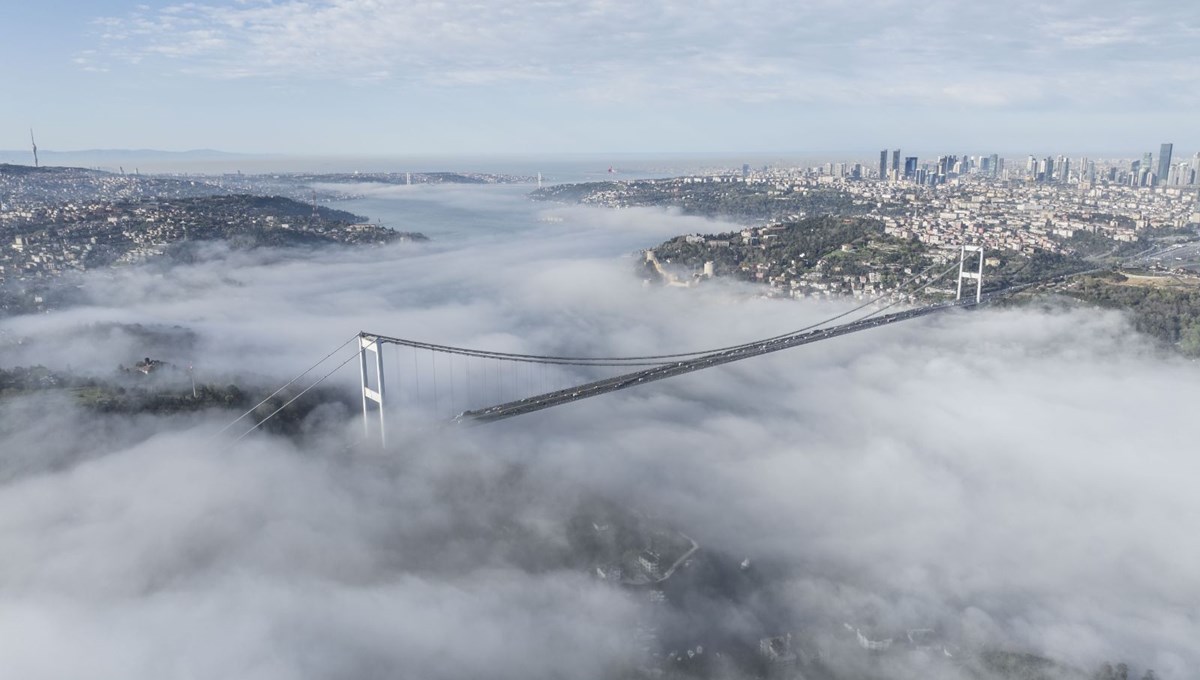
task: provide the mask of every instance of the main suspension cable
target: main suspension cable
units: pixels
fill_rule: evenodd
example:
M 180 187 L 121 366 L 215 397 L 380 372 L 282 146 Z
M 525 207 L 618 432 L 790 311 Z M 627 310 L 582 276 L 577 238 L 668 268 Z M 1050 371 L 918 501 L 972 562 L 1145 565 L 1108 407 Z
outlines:
M 679 353 L 652 355 L 612 357 L 592 357 L 522 354 L 457 347 L 375 334 L 368 334 L 383 342 L 438 352 L 509 361 L 584 366 L 654 366 L 674 360 L 679 360 L 719 352 L 731 351 L 766 342 L 783 339 L 806 332 L 853 314 L 879 302 L 896 293 L 888 293 L 871 299 L 851 309 L 805 327 L 774 336 L 729 346 Z M 937 262 L 901 283 L 897 289 L 898 293 L 937 266 Z M 955 263 L 909 294 L 920 291 L 947 275 L 957 267 Z M 901 296 L 882 309 L 887 309 L 902 301 Z
M 346 359 L 276 409 L 270 414 L 240 435 L 234 442 L 240 441 L 270 420 L 275 416 L 312 389 L 316 387 L 351 361 L 360 355 L 361 350 L 352 354 Z
M 304 371 L 293 378 L 270 394 L 248 410 L 229 423 L 219 431 L 212 436 L 214 437 L 219 436 L 250 415 L 260 407 L 292 385 L 347 346 L 360 336 L 356 335 L 351 337 L 339 346 Z

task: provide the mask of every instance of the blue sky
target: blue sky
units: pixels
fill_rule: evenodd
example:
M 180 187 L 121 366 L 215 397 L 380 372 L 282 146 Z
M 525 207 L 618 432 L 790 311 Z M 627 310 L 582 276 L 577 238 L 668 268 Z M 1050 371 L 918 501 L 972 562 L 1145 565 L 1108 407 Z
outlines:
M 1129 0 L 970 0 L 799 0 L 683 1 L 607 0 L 444 1 L 423 0 L 195 0 L 187 3 L 104 0 L 6 2 L 0 10 L 0 57 L 6 65 L 0 114 L 0 148 L 23 148 L 32 124 L 44 149 L 145 148 L 320 154 L 440 154 L 584 152 L 861 152 L 886 147 L 958 152 L 1138 151 L 1172 140 L 1178 151 L 1200 149 L 1200 3 Z

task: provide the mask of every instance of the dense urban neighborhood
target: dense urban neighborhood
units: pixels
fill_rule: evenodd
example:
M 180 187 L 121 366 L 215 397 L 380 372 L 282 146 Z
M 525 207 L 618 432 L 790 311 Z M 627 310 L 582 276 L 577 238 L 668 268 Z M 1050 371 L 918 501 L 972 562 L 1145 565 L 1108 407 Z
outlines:
M 982 248 L 982 255 L 971 254 L 970 270 L 981 269 L 988 290 L 1051 280 L 1039 289 L 1091 304 L 1131 311 L 1137 328 L 1188 354 L 1200 354 L 1200 247 L 1200 185 L 1151 181 L 1154 174 L 1127 172 L 1116 162 L 1097 170 L 1095 161 L 1078 162 L 1083 172 L 1071 173 L 1069 163 L 1047 159 L 1052 173 L 1048 182 L 1044 163 L 1030 162 L 1028 172 L 992 171 L 1004 164 L 986 158 L 939 161 L 927 176 L 912 162 L 908 172 L 865 178 L 861 167 L 847 171 L 847 164 L 701 175 L 674 178 L 553 186 L 534 191 L 533 198 L 615 208 L 656 206 L 745 224 L 739 231 L 682 235 L 644 251 L 644 276 L 670 285 L 689 286 L 720 275 L 765 285 L 765 294 L 776 297 L 882 299 L 923 303 L 957 295 L 955 275 L 964 244 Z M 1087 271 L 1092 274 L 1065 282 L 1051 279 Z
M 68 273 L 138 263 L 165 256 L 188 257 L 188 245 L 220 240 L 234 247 L 350 245 L 375 245 L 401 240 L 427 240 L 421 233 L 398 231 L 344 211 L 273 194 L 229 193 L 221 183 L 170 178 L 123 175 L 68 168 L 34 168 L 0 165 L 0 287 L 15 282 L 34 292 L 26 296 L 6 289 L 0 293 L 0 310 L 33 311 L 45 308 L 50 280 Z
M 1131 186 L 1123 182 L 1072 177 L 1070 181 L 1043 182 L 1028 178 L 1002 179 L 988 173 L 967 173 L 933 185 L 914 181 L 862 179 L 832 174 L 825 167 L 785 169 L 625 182 L 604 182 L 546 187 L 533 193 L 536 199 L 574 202 L 617 208 L 640 206 L 672 206 L 690 214 L 730 218 L 752 225 L 795 219 L 809 215 L 863 216 L 879 222 L 886 233 L 930 245 L 955 247 L 967 241 L 987 248 L 1030 254 L 1040 251 L 1071 254 L 1079 248 L 1067 240 L 1077 235 L 1095 235 L 1117 243 L 1134 242 L 1149 233 L 1200 226 L 1200 185 Z

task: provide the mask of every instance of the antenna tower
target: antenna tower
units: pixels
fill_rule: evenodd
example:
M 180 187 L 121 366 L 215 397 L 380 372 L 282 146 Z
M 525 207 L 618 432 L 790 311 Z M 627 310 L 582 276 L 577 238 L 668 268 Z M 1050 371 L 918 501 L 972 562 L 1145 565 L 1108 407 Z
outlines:
M 34 133 L 32 128 L 30 128 L 30 131 L 32 150 L 35 168 L 39 167 L 39 163 L 36 142 L 34 138 Z

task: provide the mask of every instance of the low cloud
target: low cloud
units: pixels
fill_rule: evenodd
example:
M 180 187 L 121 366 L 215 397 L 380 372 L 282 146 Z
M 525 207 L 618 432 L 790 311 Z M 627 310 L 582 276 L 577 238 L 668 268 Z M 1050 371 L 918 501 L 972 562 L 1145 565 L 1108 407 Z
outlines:
M 708 555 L 749 562 L 769 578 L 738 600 L 698 591 L 663 628 L 664 638 L 686 640 L 700 619 L 736 635 L 756 636 L 787 625 L 825 632 L 842 625 L 937 629 L 958 643 L 1033 651 L 1085 669 L 1117 659 L 1179 679 L 1200 663 L 1200 624 L 1184 605 L 1200 596 L 1200 553 L 1187 538 L 1197 515 L 1195 440 L 1182 427 L 1200 397 L 1195 365 L 1158 352 L 1117 313 L 1079 308 L 986 309 L 906 322 L 474 429 L 396 428 L 387 453 L 345 450 L 362 429 L 354 418 L 311 441 L 210 439 L 228 414 L 163 418 L 96 415 L 63 398 L 5 400 L 0 408 L 0 670 L 15 677 L 334 677 L 409 674 L 422 677 L 598 677 L 643 661 L 633 631 L 657 610 L 639 595 L 604 585 L 571 563 L 564 522 L 584 498 L 602 498 L 688 533 Z M 631 252 L 675 234 L 728 227 L 659 211 L 543 207 L 502 222 L 507 228 L 376 249 L 320 251 L 292 260 L 265 253 L 218 253 L 198 264 L 97 274 L 88 280 L 92 304 L 55 314 L 6 320 L 0 330 L 33 343 L 3 348 L 2 362 L 104 367 L 140 358 L 136 340 L 115 336 L 97 344 L 74 339 L 70 332 L 102 318 L 190 329 L 197 371 L 287 379 L 360 329 L 490 349 L 581 354 L 637 354 L 720 345 L 795 329 L 845 308 L 842 304 L 759 300 L 750 286 L 720 283 L 684 290 L 642 286 Z M 520 197 L 514 190 L 384 190 L 487 212 Z M 398 415 L 421 423 L 407 367 L 411 354 L 387 350 Z M 358 382 L 351 367 L 332 380 L 352 392 Z

